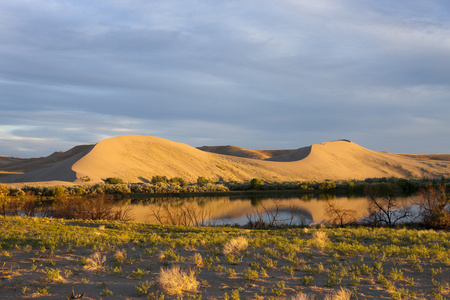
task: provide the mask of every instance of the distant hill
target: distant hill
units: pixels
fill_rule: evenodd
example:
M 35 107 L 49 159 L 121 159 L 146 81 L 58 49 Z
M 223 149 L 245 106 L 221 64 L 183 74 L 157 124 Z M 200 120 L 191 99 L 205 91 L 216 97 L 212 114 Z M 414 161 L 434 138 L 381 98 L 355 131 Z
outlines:
M 95 145 L 79 146 L 65 152 L 57 152 L 47 157 L 31 159 L 0 157 L 0 182 L 12 183 L 31 182 L 38 182 L 42 184 L 67 183 L 82 184 L 87 177 L 91 183 L 102 182 L 109 177 L 117 177 L 129 182 L 148 182 L 155 174 L 170 177 L 181 177 L 189 181 L 195 181 L 198 176 L 208 177 L 214 180 L 237 181 L 245 181 L 256 177 L 267 181 L 340 180 L 361 179 L 377 177 L 390 177 L 413 178 L 449 176 L 450 172 L 450 162 L 442 159 L 436 161 L 436 157 L 395 154 L 370 150 L 349 141 L 343 140 L 311 145 L 294 150 L 254 150 L 231 146 L 206 146 L 198 148 L 156 137 L 139 135 L 128 135 L 103 140 Z M 14 172 L 22 174 L 10 174 Z

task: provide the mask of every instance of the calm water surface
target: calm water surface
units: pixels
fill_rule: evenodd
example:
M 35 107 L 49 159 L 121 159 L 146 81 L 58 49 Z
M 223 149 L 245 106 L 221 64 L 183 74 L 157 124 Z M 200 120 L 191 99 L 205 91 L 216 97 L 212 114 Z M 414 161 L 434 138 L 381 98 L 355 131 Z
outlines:
M 326 200 L 315 197 L 310 198 L 288 197 L 226 197 L 202 197 L 180 198 L 173 197 L 163 198 L 153 198 L 143 199 L 138 202 L 129 200 L 125 205 L 129 208 L 133 221 L 157 224 L 202 225 L 210 225 L 235 224 L 244 225 L 250 221 L 262 220 L 266 222 L 274 221 L 278 224 L 283 223 L 301 225 L 308 225 L 326 222 L 327 218 L 325 212 Z M 328 200 L 336 204 L 341 208 L 353 210 L 357 219 L 362 218 L 367 211 L 368 201 L 366 197 L 357 198 L 337 197 Z

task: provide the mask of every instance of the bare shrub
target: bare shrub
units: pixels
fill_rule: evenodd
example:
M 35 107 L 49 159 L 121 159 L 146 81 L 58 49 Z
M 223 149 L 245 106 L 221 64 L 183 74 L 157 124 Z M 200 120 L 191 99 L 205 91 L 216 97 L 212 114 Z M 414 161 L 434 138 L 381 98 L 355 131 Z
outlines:
M 211 218 L 211 212 L 203 207 L 196 206 L 193 202 L 183 203 L 175 203 L 163 202 L 156 206 L 150 206 L 151 214 L 160 224 L 167 225 L 199 226 L 203 226 L 207 225 L 207 221 Z
M 231 239 L 228 243 L 227 242 L 224 246 L 223 251 L 224 255 L 236 255 L 245 250 L 248 248 L 248 240 L 244 237 L 239 237 Z
M 59 200 L 55 203 L 53 216 L 59 218 L 93 220 L 112 220 L 127 221 L 131 220 L 130 212 L 131 208 L 127 207 L 117 207 L 113 196 L 109 195 L 98 195 L 100 196 L 81 197 Z
M 325 213 L 328 218 L 327 222 L 334 225 L 339 225 L 343 227 L 348 224 L 355 223 L 357 220 L 357 213 L 355 210 L 349 209 L 345 209 L 341 207 L 336 203 L 334 203 L 331 201 L 326 201 L 325 208 Z
M 450 197 L 446 195 L 446 185 L 444 184 L 436 187 L 430 184 L 428 184 L 425 188 L 421 189 L 419 195 L 419 199 L 420 214 L 422 218 L 422 223 L 428 227 L 437 228 L 450 228 Z
M 270 228 L 283 227 L 285 226 L 290 227 L 296 225 L 301 225 L 305 224 L 304 219 L 299 218 L 296 214 L 296 209 L 295 204 L 291 202 L 288 208 L 282 205 L 282 201 L 278 199 L 274 199 L 270 202 L 272 203 L 272 208 L 266 206 L 262 203 L 259 203 L 260 209 L 256 209 L 251 213 L 246 213 L 247 222 L 246 226 L 252 228 Z M 288 210 L 290 215 L 289 217 L 282 218 L 280 213 L 284 210 Z
M 199 285 L 194 272 L 190 270 L 189 274 L 181 270 L 179 266 L 173 266 L 170 268 L 165 269 L 161 268 L 160 273 L 158 278 L 158 282 L 160 286 L 167 294 L 172 295 L 181 295 L 185 292 L 196 292 Z
M 367 188 L 369 202 L 368 215 L 367 219 L 369 223 L 375 226 L 379 226 L 383 225 L 392 226 L 396 225 L 398 221 L 406 220 L 413 217 L 413 213 L 410 205 L 406 201 L 406 199 L 396 197 L 393 185 L 383 183 L 381 184 L 374 184 Z

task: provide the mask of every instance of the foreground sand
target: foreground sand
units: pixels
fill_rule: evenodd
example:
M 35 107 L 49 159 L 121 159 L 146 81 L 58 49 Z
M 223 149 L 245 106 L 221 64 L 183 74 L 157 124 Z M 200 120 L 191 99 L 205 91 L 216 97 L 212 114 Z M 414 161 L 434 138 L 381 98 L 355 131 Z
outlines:
M 356 299 L 445 299 L 449 297 L 450 255 L 450 233 L 421 230 L 356 228 L 352 229 L 306 228 L 279 230 L 248 230 L 223 227 L 213 228 L 200 228 L 155 226 L 136 223 L 72 221 L 9 217 L 0 217 L 0 225 L 4 229 L 0 237 L 2 269 L 0 279 L 1 299 L 26 299 L 30 298 L 63 299 L 70 297 L 73 289 L 76 294 L 85 294 L 83 299 L 162 299 L 160 294 L 165 293 L 165 299 L 223 299 L 228 296 L 235 300 L 238 293 L 241 299 L 289 299 L 300 294 L 314 295 L 316 299 L 321 299 L 337 290 L 344 288 L 352 292 Z M 158 282 L 161 268 L 167 268 L 179 266 L 188 272 L 192 269 L 199 284 L 196 291 L 185 292 L 180 296 L 167 294 Z M 224 255 L 224 250 L 236 237 L 244 237 L 249 246 L 231 255 Z

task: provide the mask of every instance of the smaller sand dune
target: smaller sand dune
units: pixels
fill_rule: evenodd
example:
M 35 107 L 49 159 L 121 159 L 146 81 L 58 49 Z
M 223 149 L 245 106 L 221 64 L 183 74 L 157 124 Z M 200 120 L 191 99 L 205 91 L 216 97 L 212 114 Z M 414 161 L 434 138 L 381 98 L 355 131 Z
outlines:
M 55 152 L 49 156 L 45 157 L 35 158 L 27 158 L 27 159 L 15 157 L 10 157 L 0 156 L 0 171 L 7 173 L 21 173 L 49 167 L 57 163 L 65 160 L 85 151 L 92 149 L 93 145 L 80 145 L 73 148 L 67 151 L 63 151 Z

